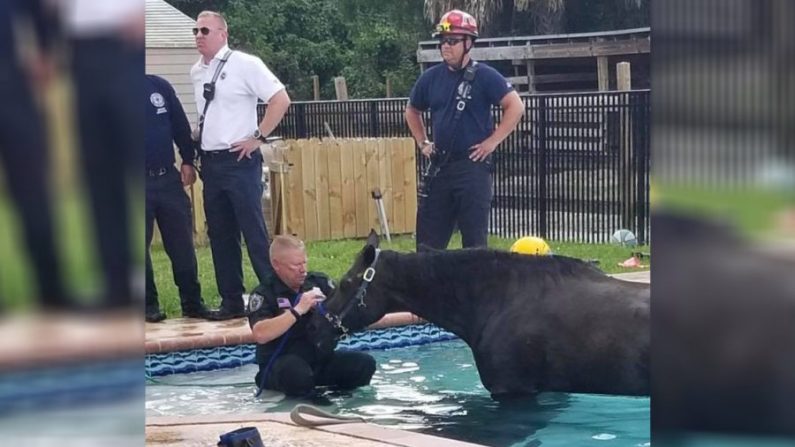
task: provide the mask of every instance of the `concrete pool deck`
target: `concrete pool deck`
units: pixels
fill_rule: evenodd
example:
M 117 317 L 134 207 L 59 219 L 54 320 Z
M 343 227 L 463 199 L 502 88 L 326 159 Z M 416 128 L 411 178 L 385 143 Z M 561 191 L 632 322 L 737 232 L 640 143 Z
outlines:
M 148 417 L 146 423 L 146 445 L 159 446 L 201 446 L 216 445 L 221 434 L 243 427 L 252 426 L 257 428 L 265 445 L 270 447 L 291 446 L 346 447 L 394 446 L 415 447 L 475 447 L 479 445 L 364 423 L 354 423 L 308 428 L 298 426 L 292 423 L 288 413 L 267 413 L 214 416 L 172 417 Z
M 253 338 L 246 318 L 242 318 L 220 322 L 216 322 L 187 318 L 176 318 L 157 323 L 145 323 L 145 350 L 147 354 L 162 353 L 212 347 L 253 343 Z M 383 319 L 373 324 L 372 329 L 423 323 L 426 322 L 413 314 L 403 312 L 386 315 Z M 621 280 L 650 283 L 650 270 L 611 275 Z

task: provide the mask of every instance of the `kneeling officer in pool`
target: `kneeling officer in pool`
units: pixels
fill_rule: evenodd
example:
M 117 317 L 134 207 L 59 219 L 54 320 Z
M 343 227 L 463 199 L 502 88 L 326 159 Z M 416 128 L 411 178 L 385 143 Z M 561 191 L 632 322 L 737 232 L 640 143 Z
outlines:
M 303 242 L 291 236 L 276 236 L 270 247 L 270 258 L 274 271 L 249 297 L 248 312 L 249 323 L 257 344 L 256 359 L 260 369 L 255 378 L 259 390 L 266 389 L 280 391 L 289 396 L 303 397 L 312 394 L 316 386 L 329 386 L 341 389 L 351 389 L 369 384 L 375 369 L 375 360 L 369 355 L 358 352 L 319 352 L 308 333 L 309 312 L 313 312 L 317 304 L 334 292 L 334 284 L 326 275 L 316 272 L 307 272 L 307 258 Z

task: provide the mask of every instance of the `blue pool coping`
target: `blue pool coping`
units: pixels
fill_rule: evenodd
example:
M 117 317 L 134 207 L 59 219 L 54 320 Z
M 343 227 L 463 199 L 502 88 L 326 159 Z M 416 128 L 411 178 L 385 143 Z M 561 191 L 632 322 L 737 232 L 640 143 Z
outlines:
M 254 362 L 255 344 L 233 345 L 145 355 L 144 359 L 145 377 L 141 375 L 141 358 L 122 358 L 88 362 L 58 367 L 42 368 L 0 373 L 0 415 L 75 407 L 80 405 L 103 404 L 140 398 L 144 390 L 145 378 L 239 367 Z M 360 351 L 391 349 L 457 339 L 455 335 L 432 324 L 416 324 L 410 325 L 365 331 L 354 335 L 340 342 L 337 349 Z
M 141 375 L 142 358 L 136 357 L 87 362 L 69 365 L 30 369 L 0 373 L 0 416 L 11 415 L 27 412 L 34 412 L 100 404 L 124 402 L 141 398 L 145 388 Z
M 223 346 L 162 353 L 147 354 L 145 358 L 146 377 L 154 377 L 197 372 L 202 372 L 239 367 L 254 363 L 256 343 L 230 346 Z M 457 339 L 456 335 L 432 324 L 415 324 L 403 326 L 369 330 L 355 334 L 339 342 L 337 349 L 359 351 L 391 349 Z

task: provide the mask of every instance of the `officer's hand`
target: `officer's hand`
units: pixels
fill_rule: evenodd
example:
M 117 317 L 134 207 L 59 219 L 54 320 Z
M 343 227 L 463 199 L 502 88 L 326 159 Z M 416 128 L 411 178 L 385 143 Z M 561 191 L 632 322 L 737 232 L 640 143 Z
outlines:
M 311 290 L 303 293 L 298 303 L 295 307 L 295 309 L 299 314 L 304 315 L 315 306 L 326 298 L 320 289 L 314 288 Z
M 52 58 L 47 53 L 44 53 L 28 58 L 27 65 L 28 74 L 37 91 L 44 91 L 50 85 L 56 74 L 55 64 Z
M 252 138 L 237 142 L 233 143 L 230 152 L 241 152 L 237 160 L 238 161 L 242 160 L 243 157 L 251 158 L 251 153 L 259 149 L 261 142 L 260 140 Z
M 433 154 L 435 146 L 433 142 L 421 146 L 421 153 L 427 158 L 428 158 Z
M 196 172 L 194 166 L 187 164 L 183 164 L 180 169 L 181 179 L 183 186 L 187 187 L 195 183 L 196 179 Z
M 469 158 L 473 161 L 478 162 L 483 161 L 496 149 L 497 143 L 492 142 L 488 138 L 482 142 L 478 144 L 471 146 L 470 151 Z

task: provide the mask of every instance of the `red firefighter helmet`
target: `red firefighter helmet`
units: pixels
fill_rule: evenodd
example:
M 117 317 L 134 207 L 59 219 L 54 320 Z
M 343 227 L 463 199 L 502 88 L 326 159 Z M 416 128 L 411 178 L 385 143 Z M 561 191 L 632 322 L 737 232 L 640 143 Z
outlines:
M 447 34 L 462 34 L 471 36 L 477 39 L 478 35 L 478 30 L 477 23 L 474 17 L 467 13 L 460 10 L 455 9 L 445 13 L 441 18 L 432 36 L 435 38 Z

